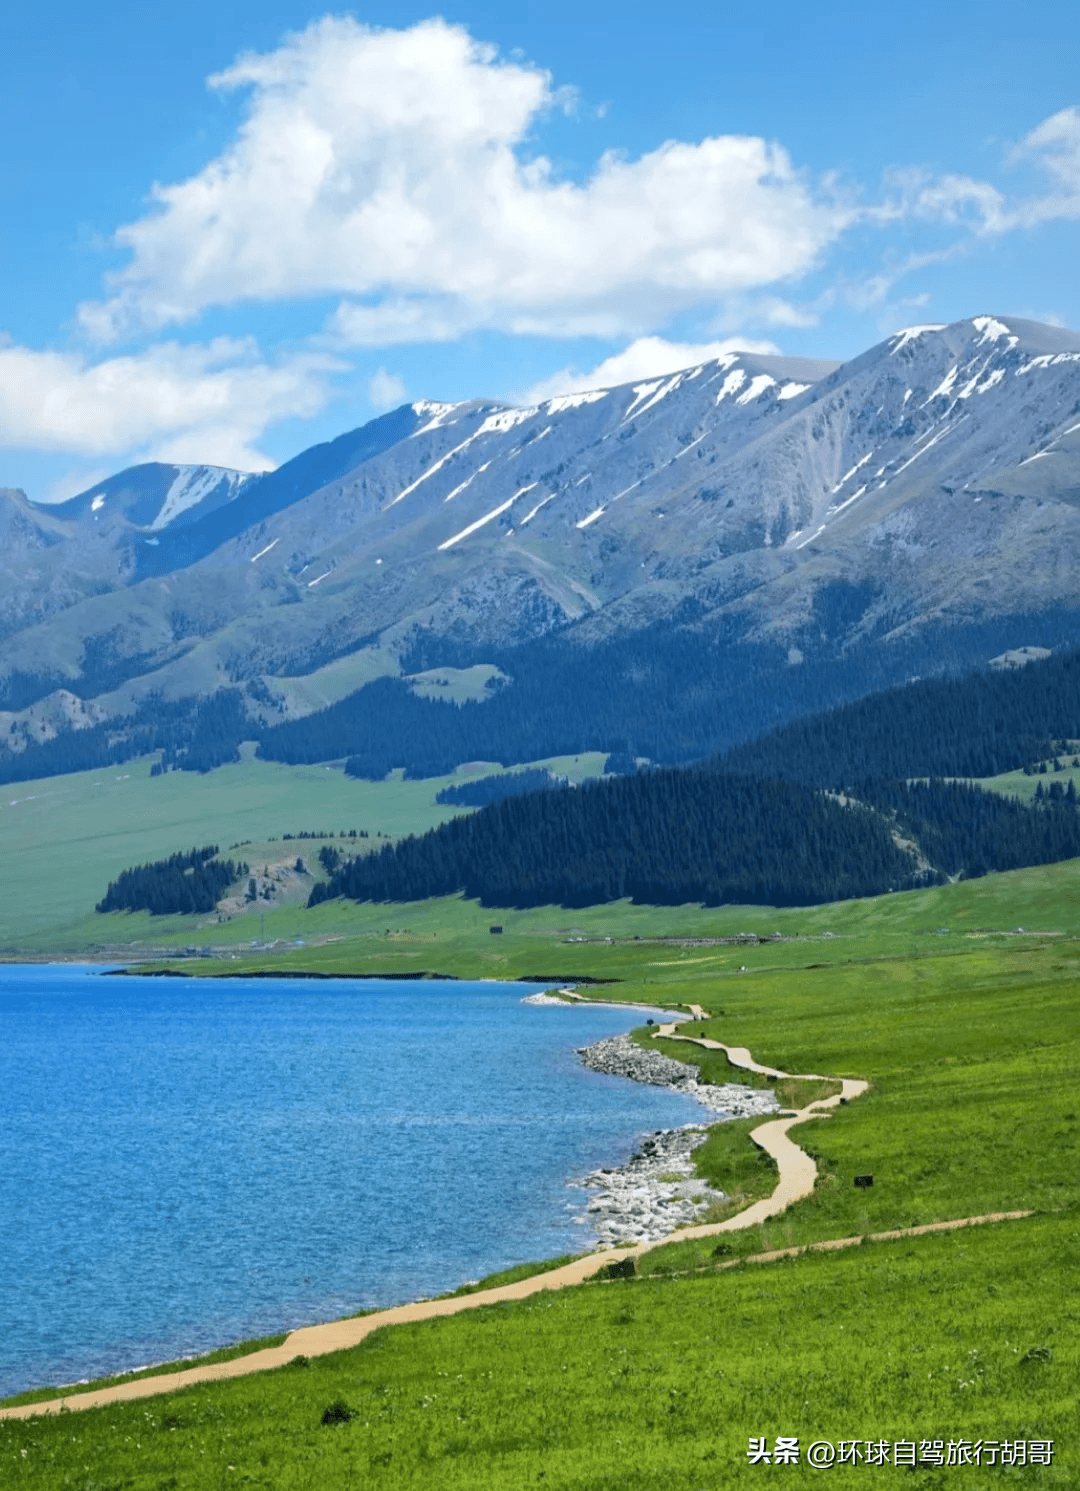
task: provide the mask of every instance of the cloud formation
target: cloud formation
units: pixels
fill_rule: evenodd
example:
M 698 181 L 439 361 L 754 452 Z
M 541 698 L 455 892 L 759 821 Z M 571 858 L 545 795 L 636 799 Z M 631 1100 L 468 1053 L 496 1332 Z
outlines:
M 405 402 L 406 394 L 406 385 L 400 376 L 380 368 L 368 381 L 368 395 L 373 408 L 381 412 L 391 409 Z
M 694 142 L 667 140 L 637 159 L 609 151 L 579 181 L 562 178 L 534 144 L 545 118 L 571 101 L 546 71 L 474 40 L 465 28 L 435 18 L 395 31 L 330 16 L 210 78 L 211 88 L 243 94 L 244 120 L 226 148 L 188 180 L 154 187 L 146 214 L 114 235 L 129 261 L 78 314 L 82 330 L 102 346 L 129 338 L 126 355 L 84 355 L 0 345 L 0 446 L 113 457 L 207 460 L 252 469 L 273 464 L 256 448 L 264 430 L 279 419 L 311 416 L 326 406 L 333 374 L 365 349 L 451 341 L 476 330 L 557 338 L 596 337 L 624 348 L 585 372 L 569 365 L 526 392 L 528 399 L 659 375 L 732 349 L 775 351 L 773 344 L 729 335 L 741 327 L 806 329 L 836 305 L 887 318 L 898 286 L 924 268 L 962 257 L 1008 232 L 1080 217 L 1080 108 L 1063 108 L 1029 132 L 1005 160 L 1023 179 L 1008 190 L 968 175 L 903 168 L 886 174 L 874 201 L 799 169 L 783 146 L 756 136 L 719 135 Z M 312 300 L 307 348 L 267 359 L 247 340 L 147 343 L 195 323 L 214 308 L 254 306 Z M 406 397 L 403 379 L 376 364 L 357 356 L 373 409 L 389 409 Z M 865 262 L 866 245 L 878 233 L 886 246 L 876 269 Z M 864 248 L 859 273 L 845 267 L 846 239 Z M 671 341 L 657 334 L 673 326 L 711 341 Z
M 236 139 L 198 174 L 181 183 L 154 187 L 154 210 L 116 234 L 132 260 L 114 279 L 111 299 L 82 307 L 82 325 L 100 338 L 191 321 L 211 306 L 332 294 L 348 297 L 333 326 L 341 340 L 359 345 L 446 338 L 477 327 L 552 335 L 630 336 L 656 327 L 678 311 L 804 275 L 851 222 L 857 210 L 827 183 L 815 183 L 796 169 L 784 148 L 757 137 L 721 136 L 692 143 L 669 141 L 635 161 L 609 152 L 582 183 L 560 179 L 544 156 L 530 154 L 529 135 L 546 113 L 566 103 L 547 71 L 503 59 L 461 27 L 435 19 L 401 30 L 379 30 L 343 17 L 319 20 L 269 53 L 248 55 L 209 81 L 216 90 L 250 89 L 249 111 Z
M 1031 167 L 1043 180 L 1042 188 L 1026 195 L 1010 196 L 991 183 L 956 173 L 934 175 L 915 169 L 894 170 L 886 179 L 893 196 L 878 211 L 881 221 L 915 218 L 968 227 L 974 235 L 984 237 L 1035 227 L 1045 222 L 1080 219 L 1080 109 L 1072 105 L 1044 119 L 1008 153 L 1007 163 L 1014 167 Z
M 1051 220 L 1072 220 L 1080 218 L 1080 109 L 1073 105 L 1050 116 L 1026 136 L 1011 154 L 1015 163 L 1034 162 L 1051 181 L 1050 190 L 1023 205 L 1014 215 L 1014 222 L 1024 226 Z
M 327 357 L 301 356 L 273 367 L 262 360 L 253 345 L 233 338 L 197 345 L 163 343 L 139 353 L 92 362 L 72 353 L 33 350 L 0 341 L 0 448 L 74 452 L 101 456 L 137 450 L 144 459 L 218 464 L 247 470 L 264 469 L 275 464 L 253 446 L 268 424 L 281 417 L 314 414 L 326 402 L 325 377 L 333 365 Z

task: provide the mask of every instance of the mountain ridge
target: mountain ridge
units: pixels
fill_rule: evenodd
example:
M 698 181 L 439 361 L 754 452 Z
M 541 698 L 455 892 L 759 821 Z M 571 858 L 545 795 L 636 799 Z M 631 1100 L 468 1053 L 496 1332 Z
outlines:
M 262 475 L 201 473 L 206 491 L 172 513 L 145 489 L 109 503 L 133 473 L 120 473 L 55 509 L 0 493 L 0 531 L 9 535 L 0 623 L 0 728 L 18 749 L 23 713 L 62 688 L 120 720 L 156 693 L 175 701 L 238 685 L 254 722 L 299 717 L 380 677 L 398 676 L 421 643 L 432 665 L 471 649 L 471 661 L 560 632 L 584 650 L 663 625 L 775 653 L 777 689 L 787 668 L 860 648 L 878 649 L 884 683 L 899 641 L 933 627 L 966 628 L 1080 606 L 1080 334 L 1010 317 L 977 316 L 955 324 L 910 327 L 843 364 L 735 353 L 667 375 L 517 406 L 486 400 L 410 403 Z M 1053 643 L 1004 629 L 1002 647 Z

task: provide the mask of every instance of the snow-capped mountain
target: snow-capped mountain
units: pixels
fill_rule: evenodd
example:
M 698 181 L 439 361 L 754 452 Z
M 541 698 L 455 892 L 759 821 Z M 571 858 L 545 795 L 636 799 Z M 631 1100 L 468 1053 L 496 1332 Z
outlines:
M 215 466 L 149 463 L 126 469 L 50 510 L 54 516 L 75 521 L 90 519 L 95 525 L 119 519 L 127 526 L 156 533 L 170 526 L 178 527 L 194 521 L 232 501 L 251 476 L 247 473 Z
M 777 645 L 793 655 L 910 635 L 930 622 L 970 626 L 987 619 L 1080 609 L 1080 334 L 1009 318 L 981 316 L 949 326 L 912 326 L 844 365 L 736 353 L 659 379 L 558 397 L 525 409 L 487 401 L 411 404 L 259 477 L 202 468 L 134 468 L 55 509 L 0 496 L 9 593 L 1 608 L 0 684 L 13 700 L 63 686 L 76 693 L 107 649 L 117 710 L 152 686 L 175 697 L 238 682 L 288 713 L 307 711 L 398 665 L 415 639 L 502 646 L 572 624 L 583 645 L 665 620 Z
M 0 488 L 0 638 L 79 603 L 86 595 L 110 592 L 131 582 L 135 572 L 135 538 L 143 534 L 148 543 L 160 542 L 159 534 L 185 526 L 233 501 L 250 478 L 248 474 L 214 466 L 149 463 L 124 470 L 61 504 L 31 504 L 20 490 Z

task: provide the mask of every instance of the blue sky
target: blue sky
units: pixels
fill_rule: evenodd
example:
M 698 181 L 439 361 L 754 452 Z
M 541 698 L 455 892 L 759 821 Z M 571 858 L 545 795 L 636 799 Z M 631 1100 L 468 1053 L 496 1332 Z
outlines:
M 53 500 L 139 459 L 191 460 L 263 468 L 407 399 L 520 398 L 666 371 L 731 342 L 805 356 L 850 357 L 901 326 L 992 312 L 1080 325 L 1080 12 L 1074 3 L 846 3 L 565 3 L 378 5 L 336 13 L 281 0 L 188 0 L 182 7 L 7 1 L 0 20 L 0 482 Z

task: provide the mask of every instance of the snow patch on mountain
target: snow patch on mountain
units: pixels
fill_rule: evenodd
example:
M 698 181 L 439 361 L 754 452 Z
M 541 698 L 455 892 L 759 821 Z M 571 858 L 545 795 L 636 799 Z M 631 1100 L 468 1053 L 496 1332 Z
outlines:
M 420 400 L 412 404 L 412 411 L 421 419 L 427 418 L 427 422 L 417 429 L 410 438 L 414 438 L 440 426 L 460 405 L 453 403 L 440 403 L 427 400 Z
M 841 489 L 871 458 L 873 451 L 869 451 L 844 475 L 832 490 L 832 495 L 838 494 Z
M 605 505 L 601 505 L 582 520 L 577 522 L 575 526 L 579 531 L 589 527 L 599 519 L 604 513 L 606 509 Z
M 502 504 L 484 515 L 438 546 L 439 551 L 444 551 L 454 546 L 510 509 L 521 494 L 520 490 Z
M 967 398 L 974 394 L 982 395 L 988 392 L 1005 378 L 1005 370 L 1001 368 L 994 368 L 983 380 L 981 373 L 976 374 L 957 394 L 957 398 Z
M 794 545 L 795 548 L 800 550 L 805 547 L 824 532 L 826 524 L 822 523 L 809 537 Z M 799 533 L 793 534 L 788 541 L 789 544 L 794 539 L 803 531 L 799 529 Z
M 764 393 L 767 388 L 775 386 L 776 380 L 769 375 L 762 373 L 752 378 L 748 387 L 736 400 L 737 406 L 744 406 L 754 401 Z
M 980 346 L 988 342 L 995 342 L 1001 339 L 1007 339 L 1010 347 L 1015 346 L 1020 339 L 1011 332 L 1009 327 L 1002 322 L 990 316 L 979 316 L 972 319 L 972 326 L 981 333 L 979 340 L 975 345 Z
M 737 393 L 746 380 L 746 372 L 740 368 L 736 368 L 729 372 L 715 400 L 716 405 L 723 403 L 724 399 Z
M 161 508 L 150 526 L 151 531 L 161 531 L 184 512 L 197 505 L 224 485 L 227 489 L 226 501 L 231 501 L 249 478 L 248 474 L 225 468 L 210 466 L 177 467 L 177 475 L 168 490 Z
M 534 506 L 521 522 L 519 526 L 523 527 L 531 521 L 540 511 L 544 507 L 551 502 L 556 494 L 550 493 Z M 524 492 L 532 489 L 539 483 L 533 483 L 528 487 L 521 490 Z
M 476 437 L 476 432 L 454 447 L 422 472 L 420 476 L 402 490 L 387 504 L 388 508 L 394 506 L 408 496 L 439 471 L 456 455 L 467 448 Z
M 835 516 L 841 512 L 853 503 L 866 492 L 867 486 L 864 484 L 857 489 L 853 494 L 840 503 L 829 509 L 829 516 Z
M 549 400 L 545 407 L 546 413 L 550 416 L 596 402 L 607 397 L 610 390 L 600 389 L 557 396 Z
M 902 330 L 894 335 L 891 355 L 894 355 L 907 345 L 927 334 L 944 331 L 945 324 L 932 323 L 913 326 Z
M 654 407 L 663 399 L 676 390 L 683 381 L 685 375 L 681 372 L 674 375 L 662 386 L 654 385 L 655 390 L 649 398 L 635 411 L 639 415 Z M 629 418 L 629 411 L 626 417 Z
M 624 414 L 624 421 L 629 420 L 636 410 L 638 405 L 652 396 L 661 385 L 663 379 L 659 379 L 652 382 L 635 385 L 633 387 L 634 398 Z
M 491 464 L 490 460 L 477 467 L 463 482 L 458 484 L 443 500 L 448 502 L 465 490 L 466 490 L 475 478 L 487 470 Z
M 1080 361 L 1080 352 L 1068 353 L 1042 354 L 1033 358 L 1015 371 L 1017 376 L 1039 369 L 1044 369 L 1060 364 Z
M 938 397 L 946 397 L 953 391 L 959 372 L 959 365 L 955 364 L 931 393 L 922 407 L 924 408 Z
M 506 433 L 518 425 L 536 416 L 540 412 L 537 406 L 518 408 L 507 408 L 487 416 L 472 438 L 479 438 L 485 434 Z

